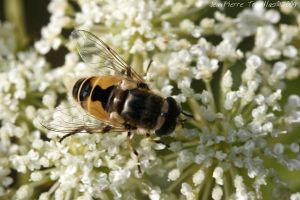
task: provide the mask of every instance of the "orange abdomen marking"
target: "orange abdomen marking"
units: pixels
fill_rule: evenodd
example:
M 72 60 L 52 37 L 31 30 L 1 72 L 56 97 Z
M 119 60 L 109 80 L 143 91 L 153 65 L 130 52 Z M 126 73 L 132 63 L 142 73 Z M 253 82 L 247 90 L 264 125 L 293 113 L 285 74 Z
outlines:
M 81 105 L 86 111 L 97 119 L 101 121 L 108 122 L 110 122 L 109 115 L 109 114 L 106 110 L 106 105 L 108 102 L 109 97 L 111 96 L 111 92 L 113 91 L 113 88 L 119 85 L 120 81 L 122 81 L 122 77 L 114 76 L 101 76 L 97 77 L 92 77 L 88 78 L 83 81 L 81 81 L 81 85 L 79 89 L 79 93 L 77 99 L 78 100 L 79 100 Z
M 122 82 L 122 77 L 118 76 L 99 76 L 97 77 L 93 77 L 91 81 L 93 85 L 94 86 L 98 85 L 99 86 L 103 89 L 106 89 L 111 86 L 115 86 L 119 84 L 120 82 L 121 80 Z

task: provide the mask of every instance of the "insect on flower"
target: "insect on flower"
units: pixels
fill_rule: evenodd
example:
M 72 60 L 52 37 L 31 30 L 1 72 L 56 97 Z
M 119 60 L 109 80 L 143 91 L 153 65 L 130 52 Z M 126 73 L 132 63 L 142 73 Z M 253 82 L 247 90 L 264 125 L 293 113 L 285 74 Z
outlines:
M 81 30 L 74 30 L 71 36 L 76 40 L 79 53 L 84 62 L 88 64 L 96 64 L 100 67 L 109 68 L 113 70 L 118 75 L 105 75 L 88 77 L 79 79 L 74 85 L 72 92 L 73 97 L 81 106 L 86 112 L 97 120 L 104 123 L 96 127 L 80 126 L 76 129 L 64 131 L 68 133 L 62 137 L 60 141 L 64 140 L 65 138 L 82 131 L 90 132 L 106 133 L 112 131 L 122 132 L 127 131 L 129 138 L 132 131 L 138 129 L 144 129 L 149 134 L 153 130 L 157 136 L 163 136 L 171 134 L 175 129 L 177 125 L 181 124 L 186 120 L 181 117 L 181 114 L 186 115 L 177 103 L 172 97 L 163 98 L 163 97 L 154 93 L 140 75 L 131 67 L 111 48 L 95 35 L 87 31 Z M 150 62 L 148 68 L 152 64 Z

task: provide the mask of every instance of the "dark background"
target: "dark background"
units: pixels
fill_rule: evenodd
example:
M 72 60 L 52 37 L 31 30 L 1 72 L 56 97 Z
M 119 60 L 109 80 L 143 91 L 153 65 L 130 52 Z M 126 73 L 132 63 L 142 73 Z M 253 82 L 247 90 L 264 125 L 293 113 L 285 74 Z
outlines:
M 49 22 L 50 14 L 47 9 L 47 7 L 51 0 L 0 0 L 0 19 L 1 23 L 8 21 L 12 23 L 12 24 L 16 24 L 13 18 L 11 18 L 11 14 L 7 10 L 8 4 L 13 5 L 13 9 L 17 10 L 18 13 L 22 16 L 21 19 L 23 20 L 24 28 L 24 32 L 27 39 L 25 43 L 19 41 L 19 45 L 17 51 L 22 50 L 28 49 L 28 47 L 33 47 L 35 41 L 38 41 L 41 37 L 41 31 L 42 27 L 47 25 Z M 50 65 L 55 68 L 64 64 L 64 56 L 68 51 L 62 47 L 56 51 L 51 50 L 50 52 L 45 55 L 48 62 L 52 64 Z M 17 6 L 14 7 L 14 2 L 19 5 L 19 12 Z M 19 28 L 17 24 L 15 28 Z
M 27 34 L 29 37 L 29 45 L 33 44 L 33 40 L 38 40 L 40 37 L 40 31 L 42 26 L 46 25 L 48 24 L 50 15 L 47 9 L 47 5 L 49 4 L 50 0 L 0 0 L 0 19 L 2 23 L 9 20 L 7 16 L 7 13 L 5 13 L 5 7 L 7 6 L 7 2 L 10 1 L 20 1 L 21 4 L 23 4 L 24 14 L 24 21 L 26 26 L 25 27 Z

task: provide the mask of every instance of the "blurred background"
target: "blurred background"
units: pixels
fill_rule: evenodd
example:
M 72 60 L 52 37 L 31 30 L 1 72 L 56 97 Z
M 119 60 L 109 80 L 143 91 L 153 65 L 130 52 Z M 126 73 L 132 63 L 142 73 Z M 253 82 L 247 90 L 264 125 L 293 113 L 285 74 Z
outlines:
M 47 9 L 50 0 L 41 0 L 43 1 L 35 0 L 25 0 L 27 1 L 19 0 L 0 0 L 0 22 L 11 22 L 14 26 L 18 39 L 18 43 L 19 45 L 16 50 L 17 51 L 26 49 L 28 47 L 33 47 L 34 42 L 38 40 L 41 36 L 41 28 L 48 24 L 49 20 L 50 14 Z M 66 50 L 61 47 L 58 51 L 52 51 L 46 55 L 45 55 L 48 62 L 50 62 L 52 67 L 59 66 L 64 63 L 64 54 L 66 54 Z

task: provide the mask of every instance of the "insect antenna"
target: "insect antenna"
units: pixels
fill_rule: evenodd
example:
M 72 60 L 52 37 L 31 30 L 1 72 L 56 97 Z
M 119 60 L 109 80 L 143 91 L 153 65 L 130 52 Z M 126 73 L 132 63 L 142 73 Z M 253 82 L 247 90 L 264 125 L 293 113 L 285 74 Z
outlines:
M 194 116 L 191 114 L 184 111 L 181 111 L 181 115 L 182 114 L 187 117 L 190 118 L 194 119 Z
M 187 118 L 180 118 L 177 120 L 177 124 L 180 124 L 183 128 L 185 123 L 188 119 L 189 118 L 195 119 L 193 115 L 189 113 L 184 112 L 186 111 L 181 111 L 181 114 L 185 116 Z
M 131 141 L 132 137 L 131 139 L 132 136 L 131 131 L 128 131 L 127 134 L 127 141 L 130 148 L 132 152 L 133 152 L 137 159 L 137 163 L 138 173 L 141 174 L 142 174 L 141 166 L 138 152 L 136 150 L 132 145 Z

